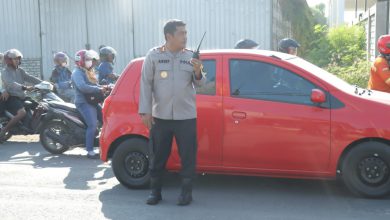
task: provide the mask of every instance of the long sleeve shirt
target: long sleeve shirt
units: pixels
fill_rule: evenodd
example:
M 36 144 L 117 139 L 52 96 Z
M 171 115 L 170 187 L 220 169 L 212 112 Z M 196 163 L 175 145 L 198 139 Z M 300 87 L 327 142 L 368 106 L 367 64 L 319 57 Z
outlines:
M 50 81 L 54 83 L 57 90 L 71 89 L 71 72 L 68 68 L 59 66 L 56 66 L 52 73 L 50 80 Z
M 373 64 L 372 64 L 370 72 L 370 76 L 368 84 L 368 88 L 374 90 L 386 92 L 390 93 L 390 74 L 389 63 L 384 56 L 380 56 L 378 57 L 377 57 Z
M 2 71 L 1 77 L 3 84 L 5 90 L 12 96 L 18 97 L 22 99 L 26 98 L 25 92 L 22 87 L 26 85 L 26 83 L 37 84 L 43 81 L 39 79 L 26 73 L 22 68 L 19 68 L 15 69 L 10 67 L 6 67 L 3 72 Z
M 104 79 L 108 84 L 113 82 L 115 81 L 108 77 L 110 74 L 114 74 L 114 68 L 113 64 L 109 62 L 103 61 L 103 63 L 102 61 L 97 69 L 97 70 L 99 73 L 99 83 L 102 84 Z
M 196 92 L 194 86 L 200 87 L 206 83 L 206 77 L 202 75 L 201 79 L 196 79 L 192 64 L 190 62 L 193 52 L 188 50 L 183 50 L 174 55 L 163 47 L 155 48 L 149 51 L 144 61 L 141 75 L 139 105 L 139 113 L 144 114 L 150 114 L 154 117 L 167 120 L 183 120 L 196 118 L 197 114 L 196 109 Z
M 91 94 L 100 92 L 100 87 L 96 84 L 91 83 L 87 78 L 86 74 L 83 70 L 79 68 L 75 68 L 73 72 L 71 77 L 72 81 L 75 91 L 75 103 L 87 103 L 84 94 Z

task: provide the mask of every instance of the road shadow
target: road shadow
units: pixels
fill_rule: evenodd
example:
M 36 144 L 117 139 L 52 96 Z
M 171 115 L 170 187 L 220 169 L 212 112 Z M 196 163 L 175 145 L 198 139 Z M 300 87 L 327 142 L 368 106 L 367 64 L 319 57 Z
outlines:
M 102 212 L 106 218 L 113 219 L 147 219 L 164 218 L 161 216 L 167 216 L 171 219 L 249 219 L 260 219 L 252 214 L 246 216 L 245 212 L 251 213 L 263 210 L 267 215 L 274 216 L 269 210 L 277 210 L 281 209 L 293 212 L 308 212 L 312 208 L 322 210 L 325 217 L 327 208 L 332 212 L 344 213 L 346 209 L 357 208 L 361 210 L 376 212 L 380 210 L 390 212 L 387 205 L 390 197 L 378 200 L 373 200 L 361 198 L 351 195 L 341 183 L 334 181 L 308 180 L 281 179 L 273 178 L 213 175 L 198 176 L 195 183 L 194 192 L 194 201 L 189 208 L 177 207 L 175 203 L 180 190 L 180 177 L 176 174 L 168 174 L 164 180 L 163 195 L 163 201 L 158 206 L 147 206 L 145 202 L 150 190 L 145 189 L 140 190 L 128 189 L 121 185 L 116 186 L 101 192 L 99 198 L 102 205 Z M 366 207 L 364 201 L 378 205 Z M 289 219 L 287 215 L 282 215 L 275 219 Z M 226 216 L 223 218 L 215 218 L 218 216 Z
M 66 189 L 85 190 L 92 189 L 88 182 L 95 181 L 99 185 L 104 184 L 106 180 L 113 177 L 109 164 L 103 163 L 100 159 L 92 160 L 85 157 L 83 149 L 75 149 L 76 152 L 71 151 L 58 155 L 54 155 L 48 152 L 41 146 L 39 142 L 30 142 L 8 141 L 0 146 L 0 163 L 5 164 L 28 165 L 36 169 L 55 168 L 68 168 L 69 170 L 68 175 L 63 180 Z

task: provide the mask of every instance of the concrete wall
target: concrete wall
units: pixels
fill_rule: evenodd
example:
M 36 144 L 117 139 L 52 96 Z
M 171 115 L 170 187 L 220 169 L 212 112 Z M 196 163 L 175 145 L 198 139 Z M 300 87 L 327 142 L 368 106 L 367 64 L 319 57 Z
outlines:
M 8 0 L 0 1 L 0 10 L 2 17 L 0 24 L 0 52 L 14 47 L 21 50 L 25 57 L 23 64 L 24 68 L 32 74 L 48 79 L 53 68 L 52 55 L 59 51 L 66 52 L 72 60 L 78 50 L 88 47 L 96 50 L 102 44 L 114 47 L 118 52 L 115 68 L 116 73 L 121 73 L 130 60 L 137 57 L 144 56 L 149 49 L 165 42 L 162 29 L 165 21 L 171 18 L 183 19 L 187 24 L 188 34 L 188 48 L 195 48 L 205 30 L 207 34 L 201 49 L 233 48 L 235 43 L 241 38 L 250 38 L 258 42 L 262 49 L 276 49 L 277 40 L 290 35 L 290 25 L 281 15 L 279 4 L 279 0 L 198 0 L 194 1 L 188 0 Z

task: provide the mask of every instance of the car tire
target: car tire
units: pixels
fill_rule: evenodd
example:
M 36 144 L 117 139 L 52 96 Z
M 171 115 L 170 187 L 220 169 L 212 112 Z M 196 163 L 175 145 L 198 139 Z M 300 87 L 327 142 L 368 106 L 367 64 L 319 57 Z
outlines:
M 68 128 L 63 122 L 54 120 L 50 121 L 42 126 L 40 133 L 40 141 L 42 145 L 45 149 L 46 150 L 52 154 L 61 154 L 68 150 L 69 146 L 58 143 L 50 138 L 47 134 L 48 130 L 50 130 L 60 135 L 68 132 Z
M 119 182 L 123 185 L 129 188 L 144 188 L 148 187 L 150 179 L 149 164 L 150 164 L 149 155 L 148 144 L 147 140 L 142 139 L 138 138 L 133 138 L 123 141 L 115 150 L 112 159 L 112 168 L 115 175 Z
M 358 195 L 370 198 L 378 198 L 386 196 L 390 193 L 390 146 L 386 144 L 378 142 L 366 142 L 357 145 L 350 150 L 343 161 L 341 171 L 342 169 L 342 180 L 349 190 L 355 194 Z

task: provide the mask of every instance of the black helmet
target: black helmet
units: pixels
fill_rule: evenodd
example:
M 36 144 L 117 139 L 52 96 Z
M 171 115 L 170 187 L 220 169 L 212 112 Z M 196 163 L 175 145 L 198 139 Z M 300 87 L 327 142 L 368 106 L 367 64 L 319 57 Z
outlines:
M 289 38 L 285 38 L 281 40 L 280 39 L 278 46 L 278 50 L 285 53 L 288 53 L 288 48 L 290 47 L 299 48 L 300 46 L 300 44 L 296 41 L 293 39 Z
M 238 41 L 235 46 L 234 49 L 252 49 L 259 46 L 259 44 L 258 44 L 254 41 L 250 39 L 242 39 Z
M 112 55 L 113 60 L 114 59 L 116 55 L 116 53 L 117 53 L 115 49 L 109 46 L 104 46 L 106 47 L 102 47 L 99 51 L 100 58 L 104 61 L 106 61 L 106 60 L 110 54 L 111 55 Z

